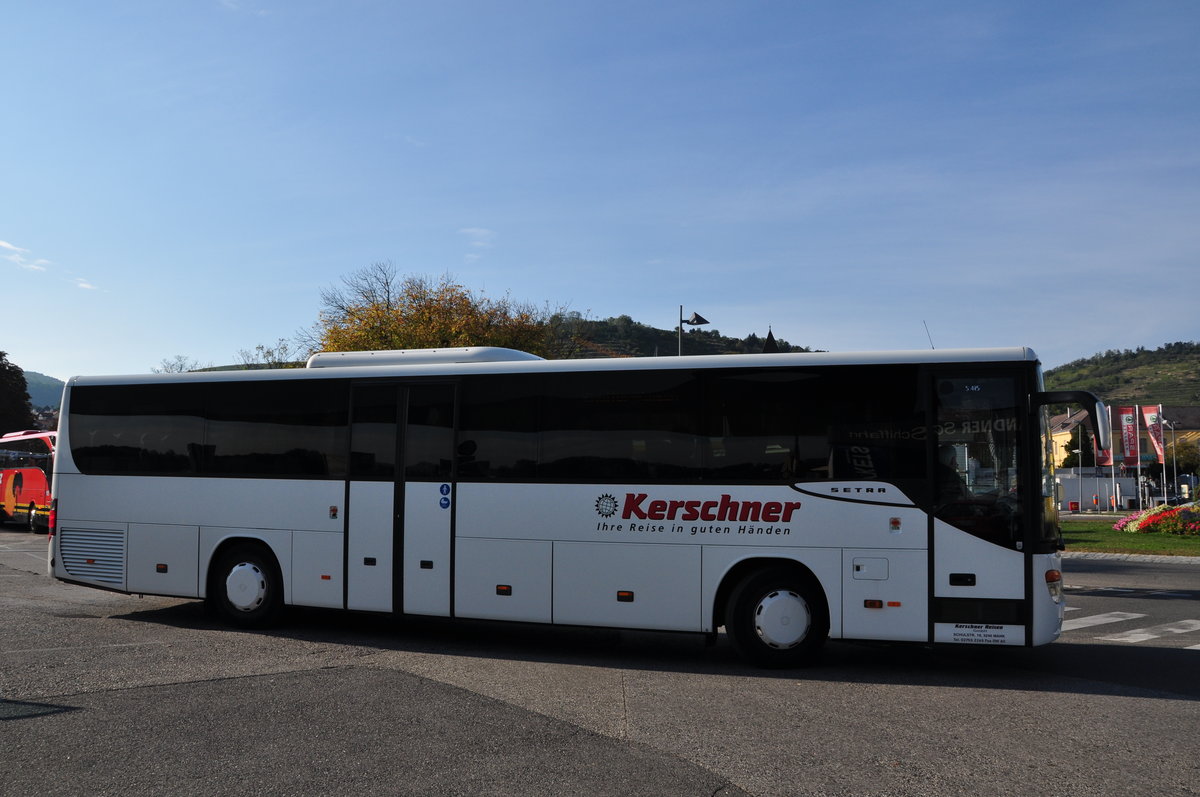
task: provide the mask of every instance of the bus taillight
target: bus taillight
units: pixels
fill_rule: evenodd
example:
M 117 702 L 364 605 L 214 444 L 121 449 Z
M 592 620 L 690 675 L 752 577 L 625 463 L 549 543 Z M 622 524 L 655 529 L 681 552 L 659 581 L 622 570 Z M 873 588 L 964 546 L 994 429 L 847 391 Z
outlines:
M 1050 594 L 1055 603 L 1060 603 L 1063 595 L 1062 573 L 1056 569 L 1052 569 L 1045 572 L 1045 581 Z
M 57 499 L 52 499 L 51 502 L 47 520 L 48 524 L 47 532 L 49 541 L 55 537 L 56 529 Z

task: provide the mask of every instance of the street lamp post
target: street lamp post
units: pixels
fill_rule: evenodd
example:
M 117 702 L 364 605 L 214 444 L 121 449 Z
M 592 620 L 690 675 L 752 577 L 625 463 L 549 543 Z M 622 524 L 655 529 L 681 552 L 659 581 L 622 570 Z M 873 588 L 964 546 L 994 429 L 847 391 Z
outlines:
M 678 356 L 682 356 L 682 328 L 685 323 L 692 326 L 704 325 L 709 323 L 705 318 L 694 312 L 688 320 L 683 319 L 683 306 L 679 305 L 679 312 L 678 341 Z
M 1178 495 L 1178 480 L 1176 450 L 1176 423 L 1168 420 L 1160 416 L 1161 423 L 1168 424 L 1172 432 L 1171 450 L 1172 452 L 1172 484 L 1176 490 L 1176 495 Z M 1164 485 L 1164 495 L 1165 493 L 1165 483 Z M 1165 461 L 1164 463 L 1164 471 L 1165 469 Z
M 1080 448 L 1070 450 L 1077 454 L 1076 475 L 1078 486 L 1078 512 L 1083 513 L 1082 456 L 1083 451 L 1082 447 L 1083 431 L 1081 425 L 1080 430 Z

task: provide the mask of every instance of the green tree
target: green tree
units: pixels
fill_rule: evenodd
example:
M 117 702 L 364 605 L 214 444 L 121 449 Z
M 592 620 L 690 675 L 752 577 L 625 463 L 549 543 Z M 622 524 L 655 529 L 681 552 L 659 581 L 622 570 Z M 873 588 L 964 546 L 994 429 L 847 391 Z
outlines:
M 1173 444 L 1168 440 L 1165 456 L 1168 464 L 1168 469 L 1175 467 L 1179 475 L 1190 474 L 1200 474 L 1200 443 L 1193 441 L 1178 440 Z
M 22 369 L 8 361 L 6 352 L 0 351 L 0 433 L 33 429 L 36 423 L 27 389 L 27 383 Z
M 1096 462 L 1095 452 L 1090 431 L 1081 424 L 1076 426 L 1066 447 L 1068 453 L 1060 465 L 1065 468 L 1076 467 L 1094 467 Z M 1084 445 L 1080 446 L 1081 433 L 1083 433 Z M 1082 457 L 1078 452 L 1082 449 Z

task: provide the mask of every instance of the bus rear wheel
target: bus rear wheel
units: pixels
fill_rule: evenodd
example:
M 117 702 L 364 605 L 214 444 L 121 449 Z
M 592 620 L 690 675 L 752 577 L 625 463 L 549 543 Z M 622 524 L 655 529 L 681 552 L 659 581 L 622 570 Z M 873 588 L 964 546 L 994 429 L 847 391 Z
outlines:
M 38 533 L 39 529 L 36 520 L 36 504 L 31 503 L 28 508 L 28 529 L 30 533 Z
M 282 582 L 274 556 L 262 546 L 245 544 L 232 547 L 221 553 L 210 570 L 207 599 L 210 606 L 226 623 L 245 628 L 261 628 L 271 623 L 278 616 L 283 604 Z
M 829 632 L 829 620 L 827 604 L 819 584 L 809 575 L 792 568 L 779 566 L 760 570 L 750 574 L 734 588 L 726 605 L 725 627 L 734 649 L 747 661 L 765 668 L 786 668 L 807 666 L 816 662 Z

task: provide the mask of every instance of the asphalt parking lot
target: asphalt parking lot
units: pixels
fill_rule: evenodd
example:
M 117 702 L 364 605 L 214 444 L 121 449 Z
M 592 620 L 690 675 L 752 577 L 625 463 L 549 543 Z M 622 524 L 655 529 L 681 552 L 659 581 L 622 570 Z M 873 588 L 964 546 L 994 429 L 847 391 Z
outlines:
M 1090 677 L 1082 670 L 1103 648 L 1059 643 L 1031 651 L 967 651 L 832 643 L 818 668 L 782 673 L 747 669 L 722 642 L 711 648 L 694 636 L 390 618 L 315 611 L 290 612 L 279 628 L 253 633 L 222 628 L 194 601 L 119 595 L 58 583 L 44 576 L 44 537 L 3 532 L 0 537 L 0 743 L 5 761 L 2 794 L 309 794 L 331 790 L 367 794 L 944 795 L 981 794 L 1196 794 L 1200 788 L 1194 741 L 1200 718 L 1197 696 L 1154 689 L 1152 678 L 1129 683 Z M 1135 667 L 1196 666 L 1195 651 L 1147 649 Z

